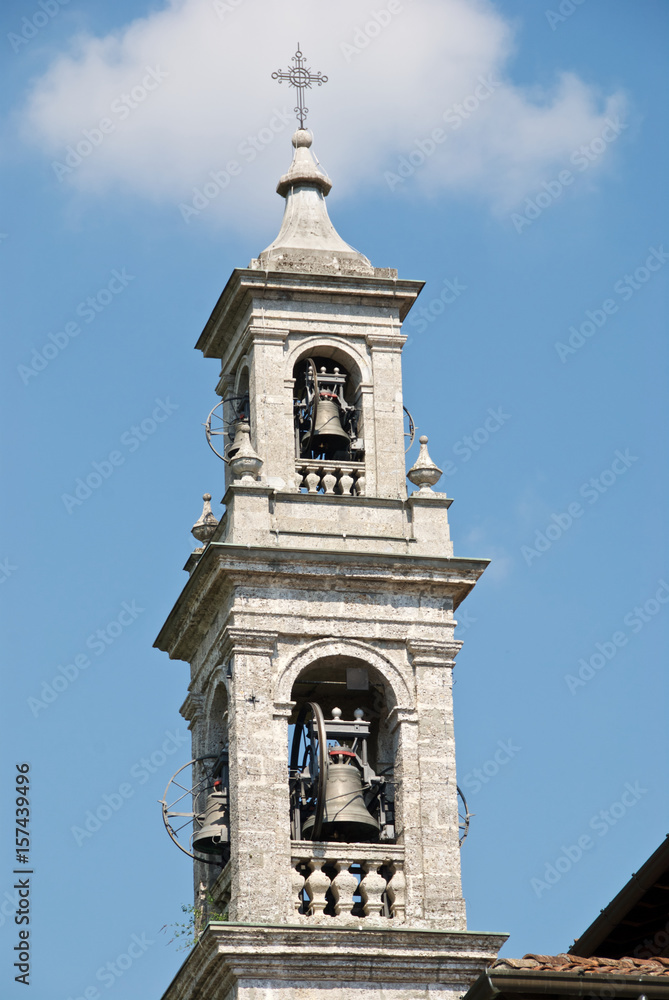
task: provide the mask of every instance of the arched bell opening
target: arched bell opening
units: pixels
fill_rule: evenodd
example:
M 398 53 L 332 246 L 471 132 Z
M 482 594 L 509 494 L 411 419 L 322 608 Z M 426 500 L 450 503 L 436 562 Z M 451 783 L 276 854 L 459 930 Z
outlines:
M 395 758 L 395 739 L 388 726 L 388 715 L 394 704 L 393 692 L 387 681 L 364 660 L 333 655 L 322 659 L 305 668 L 293 683 L 291 698 L 295 706 L 289 721 L 289 744 L 288 753 L 291 808 L 291 836 L 293 840 L 361 842 L 394 842 Z
M 200 745 L 202 751 L 192 767 L 197 794 L 192 797 L 194 814 L 191 848 L 195 856 L 194 876 L 196 892 L 201 892 L 204 885 L 208 894 L 217 879 L 221 867 L 225 866 L 230 856 L 230 814 L 228 742 L 228 695 L 224 682 L 219 682 L 210 698 L 206 710 L 206 725 Z
M 357 367 L 350 358 L 332 347 L 312 347 L 309 354 L 300 358 L 293 367 L 293 403 L 296 458 L 335 462 L 362 462 L 364 458 L 364 445 L 362 425 L 361 380 Z

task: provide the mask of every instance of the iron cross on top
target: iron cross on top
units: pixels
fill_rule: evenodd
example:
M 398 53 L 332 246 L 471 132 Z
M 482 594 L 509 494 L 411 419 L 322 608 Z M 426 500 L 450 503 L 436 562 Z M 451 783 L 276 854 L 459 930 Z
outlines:
M 293 58 L 294 65 L 286 72 L 280 70 L 272 73 L 272 79 L 278 80 L 281 84 L 284 80 L 297 89 L 297 104 L 294 109 L 301 128 L 304 128 L 304 122 L 309 110 L 304 103 L 304 92 L 306 88 L 311 88 L 312 83 L 322 84 L 328 82 L 328 77 L 323 75 L 320 71 L 316 74 L 312 74 L 310 69 L 304 66 L 304 59 L 298 44 L 297 50 Z

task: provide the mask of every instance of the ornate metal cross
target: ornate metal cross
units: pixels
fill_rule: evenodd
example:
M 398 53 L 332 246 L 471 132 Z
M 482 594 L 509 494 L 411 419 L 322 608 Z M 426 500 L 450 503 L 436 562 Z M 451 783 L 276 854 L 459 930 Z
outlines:
M 290 86 L 296 87 L 298 94 L 298 103 L 294 109 L 301 128 L 304 128 L 304 122 L 309 110 L 304 103 L 304 92 L 306 88 L 311 88 L 312 83 L 322 84 L 328 82 L 328 77 L 323 75 L 320 71 L 316 74 L 312 74 L 310 69 L 305 67 L 304 60 L 298 44 L 297 50 L 293 58 L 294 65 L 286 72 L 280 70 L 272 73 L 272 79 L 276 79 L 281 83 L 286 79 Z

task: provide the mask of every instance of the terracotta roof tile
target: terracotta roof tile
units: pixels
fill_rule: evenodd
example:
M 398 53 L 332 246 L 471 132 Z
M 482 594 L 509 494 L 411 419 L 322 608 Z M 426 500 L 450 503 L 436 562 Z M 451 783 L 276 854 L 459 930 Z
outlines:
M 625 975 L 636 974 L 669 977 L 669 958 L 657 957 L 646 959 L 628 957 L 617 959 L 591 957 L 585 958 L 574 955 L 562 954 L 553 956 L 528 953 L 521 959 L 501 958 L 492 965 L 492 969 L 532 969 L 538 971 L 566 972 L 588 974 L 620 974 Z

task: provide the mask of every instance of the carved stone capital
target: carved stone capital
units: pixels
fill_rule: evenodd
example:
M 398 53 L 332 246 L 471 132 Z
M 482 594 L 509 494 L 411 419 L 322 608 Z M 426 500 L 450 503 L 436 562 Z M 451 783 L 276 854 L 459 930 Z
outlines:
M 274 655 L 278 633 L 257 629 L 246 629 L 232 626 L 227 628 L 224 643 L 226 656 L 238 654 L 268 656 Z
M 253 324 L 248 327 L 248 334 L 254 344 L 268 343 L 279 344 L 284 344 L 289 332 L 287 328 L 279 328 Z
M 375 331 L 367 334 L 365 339 L 371 350 L 381 350 L 391 352 L 400 352 L 407 339 L 406 335 L 396 332 L 385 332 Z
M 400 706 L 396 706 L 388 713 L 388 723 L 391 733 L 402 723 L 412 724 L 413 725 L 418 723 L 418 715 L 416 710 L 412 708 L 408 708 Z
M 190 723 L 189 728 L 198 721 L 201 716 L 205 701 L 205 695 L 190 692 L 180 709 L 180 713 L 184 719 Z
M 426 640 L 410 638 L 406 641 L 407 648 L 412 657 L 413 666 L 447 667 L 452 668 L 455 664 L 455 657 L 463 645 L 462 641 L 453 639 L 445 641 L 433 640 Z
M 296 703 L 292 701 L 288 702 L 274 702 L 273 717 L 275 719 L 279 719 L 284 718 L 288 720 L 291 715 Z

